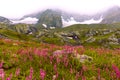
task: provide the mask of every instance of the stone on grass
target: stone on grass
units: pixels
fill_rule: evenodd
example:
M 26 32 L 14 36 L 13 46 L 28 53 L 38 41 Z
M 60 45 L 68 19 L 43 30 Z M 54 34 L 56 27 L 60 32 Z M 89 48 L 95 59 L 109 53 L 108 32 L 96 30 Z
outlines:
M 74 54 L 74 57 L 80 61 L 82 63 L 87 62 L 85 61 L 90 62 L 94 59 L 91 57 L 86 55 Z

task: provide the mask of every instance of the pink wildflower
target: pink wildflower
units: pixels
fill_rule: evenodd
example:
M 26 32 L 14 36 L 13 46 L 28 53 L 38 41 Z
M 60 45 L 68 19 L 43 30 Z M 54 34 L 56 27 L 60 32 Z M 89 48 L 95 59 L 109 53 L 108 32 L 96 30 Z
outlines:
M 5 80 L 11 80 L 9 77 Z
M 29 77 L 28 75 L 26 78 L 26 80 L 32 80 L 33 74 L 33 68 L 31 66 L 30 71 Z
M 57 67 L 55 63 L 54 67 L 54 71 L 57 72 Z
M 40 76 L 42 80 L 44 80 L 45 76 L 46 76 L 46 72 L 42 69 L 40 69 Z
M 82 76 L 82 80 L 86 80 L 86 77 L 84 76 Z
M 100 78 L 100 69 L 98 67 L 98 80 L 100 80 L 101 76 Z
M 74 69 L 70 68 L 70 72 L 72 75 L 73 71 L 73 70 Z
M 120 79 L 120 72 L 119 68 L 115 65 L 112 65 L 112 67 L 116 74 L 116 77 Z
M 15 73 L 15 74 L 17 77 L 20 73 L 20 68 L 18 68 Z
M 12 72 L 10 75 L 6 80 L 11 80 L 12 78 Z
M 58 56 L 56 59 L 57 64 L 61 63 L 60 62 L 60 58 Z
M 5 74 L 3 69 L 0 69 L 0 78 L 3 80 L 4 80 L 4 78 Z
M 79 78 L 79 72 L 77 72 L 75 78 L 75 80 L 78 80 Z
M 83 65 L 82 68 L 83 71 L 87 71 L 87 66 Z
M 30 74 L 29 76 L 32 80 L 33 72 L 33 68 L 31 66 L 30 70 Z
M 3 64 L 3 62 L 0 63 L 0 68 L 2 68 Z

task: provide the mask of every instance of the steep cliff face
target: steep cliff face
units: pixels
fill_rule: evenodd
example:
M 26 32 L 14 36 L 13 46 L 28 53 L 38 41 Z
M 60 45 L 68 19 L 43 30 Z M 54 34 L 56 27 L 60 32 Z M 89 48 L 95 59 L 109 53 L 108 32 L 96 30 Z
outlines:
M 38 24 L 42 25 L 45 24 L 48 28 L 51 27 L 62 27 L 62 23 L 61 14 L 53 10 L 48 9 L 42 13 L 39 19 Z

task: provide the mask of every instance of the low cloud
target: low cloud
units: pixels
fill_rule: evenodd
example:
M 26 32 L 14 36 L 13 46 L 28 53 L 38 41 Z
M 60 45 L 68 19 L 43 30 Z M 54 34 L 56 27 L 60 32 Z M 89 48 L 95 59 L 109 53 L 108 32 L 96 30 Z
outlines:
M 13 24 L 21 23 L 32 24 L 36 24 L 38 20 L 39 19 L 35 18 L 27 17 L 29 18 L 25 18 L 21 20 L 10 20 L 14 23 Z
M 92 14 L 103 11 L 107 9 L 112 6 L 117 5 L 119 5 L 120 7 L 120 0 L 0 0 L 0 7 L 1 13 L 0 11 L 0 16 L 3 16 L 9 18 L 20 18 L 25 15 L 28 14 L 35 13 L 33 12 L 38 12 L 45 9 L 50 8 L 60 9 L 71 12 L 83 14 Z

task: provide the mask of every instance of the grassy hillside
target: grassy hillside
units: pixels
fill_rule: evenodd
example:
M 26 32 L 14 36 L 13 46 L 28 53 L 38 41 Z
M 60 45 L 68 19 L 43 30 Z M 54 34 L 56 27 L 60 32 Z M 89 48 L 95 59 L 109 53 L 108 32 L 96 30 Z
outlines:
M 7 29 L 8 25 L 3 25 L 7 27 L 3 27 L 0 30 L 0 80 L 120 80 L 120 45 L 119 41 L 120 35 L 120 30 L 119 23 L 115 23 L 117 24 L 107 25 L 103 24 L 97 25 L 96 24 L 90 25 L 75 25 L 64 28 L 52 29 L 42 29 L 38 30 L 38 32 L 31 34 L 21 33 L 17 32 L 19 31 L 11 30 L 13 28 L 8 28 Z M 23 25 L 14 25 L 16 26 L 11 26 L 23 30 L 24 32 L 25 26 Z M 24 27 L 24 29 L 21 29 L 21 26 Z M 72 36 L 73 38 L 70 37 Z
M 14 40 L 4 39 L 0 39 L 0 47 L 1 45 L 0 52 L 0 71 L 2 76 L 0 76 L 0 79 L 5 80 L 7 79 L 12 80 L 56 80 L 56 79 L 59 80 L 84 80 L 119 80 L 120 78 L 120 63 L 119 65 L 120 59 L 120 51 L 119 49 L 109 50 L 111 49 L 97 48 L 92 47 L 90 48 L 86 48 L 83 46 L 69 46 L 65 45 L 63 46 L 59 46 L 51 44 L 47 44 L 31 42 L 23 41 L 22 42 Z
M 97 46 L 102 47 L 112 48 L 117 47 L 119 48 L 120 46 L 119 42 L 120 36 L 119 37 L 120 33 L 120 24 L 118 23 L 114 24 L 93 24 L 89 25 L 85 24 L 79 24 L 70 26 L 63 28 L 59 28 L 52 30 L 50 30 L 48 34 L 50 34 L 47 37 L 50 35 L 55 35 L 51 37 L 61 38 L 61 41 L 58 42 L 59 44 L 60 42 L 65 44 L 67 43 L 73 45 L 77 45 L 81 44 L 87 46 L 93 46 L 93 45 L 97 47 Z M 74 34 L 76 35 L 80 38 L 78 40 L 70 39 L 67 37 L 72 35 Z M 64 35 L 66 36 L 61 36 Z
M 7 29 L 0 29 L 0 38 L 8 39 L 15 40 L 19 40 L 28 41 L 32 41 L 34 38 L 34 36 L 30 35 L 21 34 Z
M 77 30 L 77 31 L 80 31 L 80 30 L 89 30 L 89 29 L 94 29 L 97 30 L 97 29 L 116 29 L 119 28 L 120 29 L 120 23 L 114 23 L 114 24 L 76 24 L 76 25 L 67 26 L 68 26 L 60 29 L 58 29 L 58 31 L 76 31 Z M 56 30 L 57 30 L 57 29 Z

